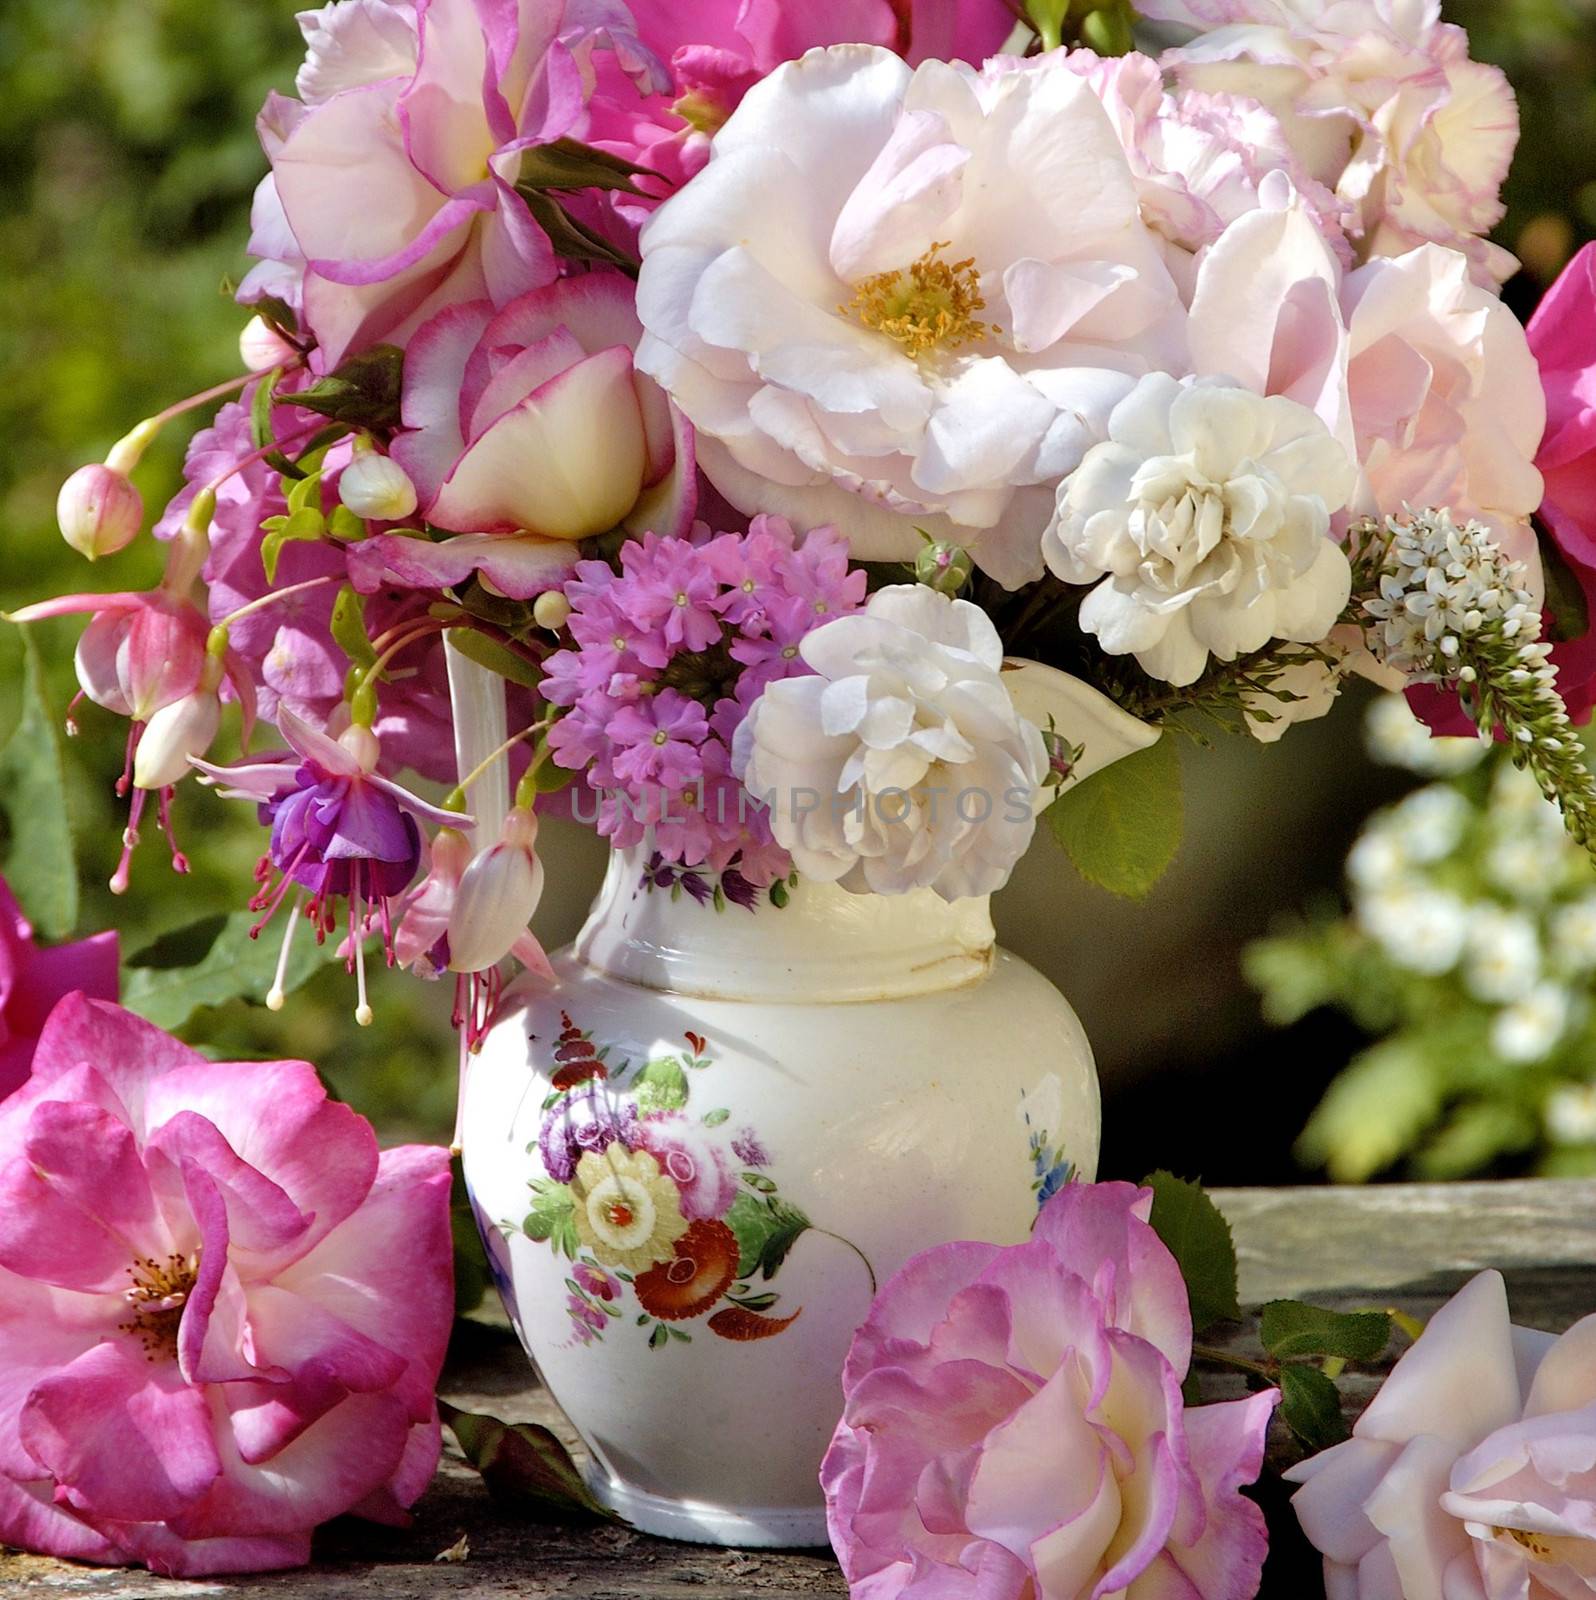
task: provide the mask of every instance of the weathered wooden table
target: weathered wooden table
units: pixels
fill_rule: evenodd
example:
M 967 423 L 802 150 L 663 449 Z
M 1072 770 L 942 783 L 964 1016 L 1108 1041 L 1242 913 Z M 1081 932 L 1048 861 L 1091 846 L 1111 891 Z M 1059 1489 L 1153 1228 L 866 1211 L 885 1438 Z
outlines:
M 666 1543 L 613 1527 L 536 1525 L 497 1509 L 474 1474 L 451 1452 L 408 1531 L 398 1532 L 350 1522 L 333 1525 L 318 1542 L 318 1565 L 307 1571 L 251 1579 L 178 1582 L 12 1555 L 0 1558 L 0 1596 L 92 1596 L 118 1600 L 163 1600 L 246 1591 L 312 1600 L 407 1600 L 424 1595 L 480 1600 L 771 1600 L 847 1593 L 835 1563 L 821 1553 L 744 1553 Z M 1341 1308 L 1395 1305 L 1424 1318 L 1471 1273 L 1492 1264 L 1505 1270 L 1516 1321 L 1557 1332 L 1596 1308 L 1596 1181 L 1538 1182 L 1369 1188 L 1217 1191 L 1215 1197 L 1233 1224 L 1240 1253 L 1243 1302 L 1300 1296 Z M 535 1388 L 509 1330 L 485 1323 L 462 1325 L 443 1388 L 453 1403 L 514 1421 L 546 1421 L 572 1438 L 544 1395 Z M 1311 1551 L 1277 1531 L 1262 1600 L 1314 1600 L 1321 1592 Z M 1361 1409 L 1375 1386 L 1372 1377 L 1350 1385 L 1349 1410 Z M 440 1565 L 434 1558 L 465 1536 L 470 1559 Z M 1233 1393 L 1231 1380 L 1220 1375 L 1210 1386 L 1214 1399 Z

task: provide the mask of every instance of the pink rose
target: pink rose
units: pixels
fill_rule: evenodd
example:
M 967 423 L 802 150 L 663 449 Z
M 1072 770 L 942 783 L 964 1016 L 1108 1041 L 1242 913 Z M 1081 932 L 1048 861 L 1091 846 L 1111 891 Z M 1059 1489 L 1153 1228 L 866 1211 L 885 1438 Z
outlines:
M 119 943 L 115 932 L 103 932 L 78 942 L 40 950 L 33 942 L 33 929 L 4 880 L 0 878 L 0 1100 L 19 1087 L 29 1075 L 39 1034 L 52 1008 L 66 993 L 76 990 L 101 999 L 114 1000 L 118 993 Z
M 269 1570 L 305 1563 L 314 1527 L 347 1512 L 397 1524 L 431 1479 L 441 1447 L 433 1394 L 453 1315 L 448 1154 L 415 1145 L 379 1153 L 371 1127 L 349 1108 L 328 1100 L 311 1067 L 301 1062 L 214 1063 L 118 1007 L 72 995 L 54 1010 L 39 1041 L 32 1080 L 0 1107 L 0 1542 L 40 1553 L 180 1575 Z
M 466 536 L 438 544 L 389 534 L 365 541 L 350 556 L 355 584 L 368 591 L 385 584 L 446 586 L 479 569 L 505 594 L 525 599 L 564 580 L 577 559 L 573 542 L 623 525 L 636 532 L 683 533 L 691 522 L 695 483 L 691 429 L 653 381 L 634 371 L 633 352 L 641 335 L 631 283 L 617 272 L 599 270 L 533 290 L 497 312 L 484 300 L 451 307 L 419 329 L 407 354 L 402 409 L 404 428 L 391 449 L 416 486 L 422 514 L 435 525 Z
M 256 195 L 251 252 L 264 260 L 243 286 L 244 299 L 272 292 L 296 299 L 320 346 L 317 363 L 331 368 L 349 352 L 382 340 L 403 344 L 419 324 L 445 306 L 485 298 L 497 306 L 556 277 L 553 246 L 516 187 L 524 151 L 572 133 L 590 88 L 595 50 L 620 60 L 624 77 L 651 91 L 665 87 L 664 70 L 636 40 L 626 8 L 531 0 L 487 7 L 468 0 L 435 0 L 414 8 L 384 0 L 353 1 L 304 18 L 310 55 L 299 81 L 303 102 L 272 95 L 260 119 L 261 140 L 274 170 Z
M 1596 1316 L 1578 1323 L 1560 1338 L 1511 1326 L 1503 1277 L 1491 1270 L 1476 1277 L 1434 1316 L 1423 1335 L 1398 1364 L 1347 1440 L 1286 1474 L 1303 1485 L 1292 1501 L 1308 1538 L 1324 1554 L 1327 1591 L 1338 1600 L 1565 1600 L 1596 1594 Z
M 729 1210 L 739 1190 L 728 1155 L 711 1129 L 677 1111 L 642 1119 L 636 1130 L 635 1146 L 656 1156 L 662 1171 L 675 1182 L 680 1192 L 682 1214 L 690 1220 L 720 1218 Z
M 845 1412 L 822 1468 L 832 1539 L 856 1600 L 1095 1600 L 1122 1593 L 1189 1600 L 1252 1600 L 1267 1544 L 1262 1513 L 1238 1491 L 1259 1473 L 1275 1393 L 1187 1410 L 1179 1390 L 1190 1360 L 1191 1320 L 1178 1266 L 1148 1224 L 1152 1194 L 1124 1184 L 1067 1186 L 1040 1213 L 1032 1239 L 1021 1246 L 952 1243 L 917 1256 L 884 1287 L 852 1348 L 844 1373 Z

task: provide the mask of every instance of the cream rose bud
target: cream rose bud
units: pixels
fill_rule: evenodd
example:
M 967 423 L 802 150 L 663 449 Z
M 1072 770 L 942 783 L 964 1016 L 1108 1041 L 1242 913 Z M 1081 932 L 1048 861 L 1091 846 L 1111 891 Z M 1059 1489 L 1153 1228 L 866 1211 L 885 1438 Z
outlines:
M 1330 516 L 1345 505 L 1356 484 L 1356 465 L 1314 412 L 1282 396 L 1263 396 L 1219 378 L 1176 379 L 1162 372 L 1145 375 L 1108 418 L 1108 439 L 1092 448 L 1059 488 L 1056 514 L 1043 542 L 1050 569 L 1067 583 L 1099 582 L 1081 606 L 1080 624 L 1109 654 L 1134 654 L 1145 672 L 1176 685 L 1192 684 L 1213 658 L 1227 662 L 1276 640 L 1316 643 L 1330 633 L 1351 592 L 1346 553 L 1330 536 Z
M 1006 680 L 1014 675 L 1028 705 L 1070 742 L 1097 746 L 1098 734 L 1081 735 L 1089 715 L 1059 683 L 1105 707 L 1103 728 L 1124 715 L 1088 687 L 1036 664 L 1015 674 L 1005 673 L 1001 642 L 985 611 L 924 586 L 900 585 L 879 590 L 861 612 L 831 622 L 805 636 L 799 651 L 813 673 L 767 686 L 734 736 L 733 767 L 755 797 L 770 806 L 772 832 L 803 874 L 856 891 L 893 894 L 929 887 L 946 899 L 990 893 L 1001 886 L 1033 837 L 1035 812 L 1050 793 L 1048 748 L 1038 724 L 1020 712 Z M 1134 747 L 1119 731 L 1119 755 Z
M 90 560 L 122 551 L 137 535 L 143 522 L 142 497 L 126 475 L 98 462 L 78 469 L 64 482 L 57 498 L 57 520 L 65 542 Z
M 369 449 L 358 451 L 339 476 L 338 485 L 339 498 L 345 507 L 359 517 L 380 521 L 397 521 L 410 516 L 416 509 L 418 501 L 415 486 L 403 467 L 390 457 Z

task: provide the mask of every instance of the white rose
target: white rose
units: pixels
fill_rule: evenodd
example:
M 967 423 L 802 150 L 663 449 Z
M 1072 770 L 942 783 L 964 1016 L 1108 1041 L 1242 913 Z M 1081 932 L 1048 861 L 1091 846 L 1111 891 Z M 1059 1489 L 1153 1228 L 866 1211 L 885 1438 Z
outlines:
M 811 52 L 755 85 L 716 137 L 709 165 L 657 211 L 643 230 L 638 365 L 668 391 L 697 430 L 700 466 L 734 505 L 845 528 L 860 559 L 911 560 L 920 547 L 917 526 L 968 546 L 979 565 L 1012 587 L 1041 575 L 1039 546 L 1056 483 L 1100 436 L 1108 411 L 1143 371 L 1182 365 L 1184 310 L 1158 238 L 1141 219 L 1138 185 L 1108 111 L 1060 53 L 1024 62 L 998 57 L 983 70 L 932 60 L 914 70 L 885 49 L 850 44 Z
M 1109 654 L 1134 654 L 1145 672 L 1180 686 L 1197 680 L 1211 657 L 1227 662 L 1277 639 L 1316 643 L 1327 635 L 1348 600 L 1351 570 L 1342 548 L 1328 537 L 1331 513 L 1344 506 L 1355 484 L 1355 467 L 1315 413 L 1283 396 L 1264 397 L 1220 379 L 1184 380 L 1157 373 L 1145 377 L 1110 416 L 1107 441 L 1094 447 L 1059 489 L 1057 512 L 1043 543 L 1048 566 L 1066 583 L 1102 580 L 1081 605 L 1080 624 Z
M 927 886 L 947 899 L 987 894 L 1001 887 L 1032 838 L 1035 813 L 1049 796 L 1049 749 L 1037 721 L 1051 721 L 1058 737 L 1085 750 L 1072 779 L 1155 741 L 1159 731 L 1130 717 L 1084 683 L 1032 662 L 1006 675 L 999 635 L 981 608 L 914 584 L 880 589 L 862 611 L 809 632 L 799 650 L 815 674 L 769 685 L 734 736 L 733 768 L 754 795 L 770 806 L 772 832 L 802 874 L 859 892 L 900 893 Z M 1004 677 L 1010 676 L 1037 722 L 1020 713 Z

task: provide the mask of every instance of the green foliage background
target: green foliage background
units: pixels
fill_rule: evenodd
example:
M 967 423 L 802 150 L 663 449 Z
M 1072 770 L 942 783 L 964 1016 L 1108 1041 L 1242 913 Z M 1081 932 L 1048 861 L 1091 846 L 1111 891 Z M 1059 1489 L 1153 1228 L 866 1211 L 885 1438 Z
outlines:
M 142 587 L 159 567 L 151 542 L 92 569 L 64 546 L 53 528 L 53 497 L 68 470 L 99 455 L 138 418 L 234 372 L 240 315 L 220 286 L 243 271 L 249 197 L 263 167 L 251 124 L 268 89 L 289 89 L 300 46 L 289 0 L 3 0 L 0 24 L 0 608 L 69 589 Z M 1596 233 L 1596 28 L 1592 0 L 1465 0 L 1448 11 L 1475 33 L 1475 55 L 1504 64 L 1520 90 L 1526 131 L 1502 235 L 1533 267 L 1509 295 L 1521 312 L 1579 241 Z M 217 1053 L 305 1055 L 391 1135 L 445 1133 L 453 1091 L 447 993 L 397 978 L 378 979 L 375 1028 L 354 1029 L 344 974 L 330 967 L 278 1017 L 238 1001 L 195 1018 L 186 1031 Z M 103 889 L 116 858 L 121 811 L 110 790 L 121 761 L 121 725 L 89 706 L 67 755 L 70 809 L 82 857 L 81 931 L 116 923 L 131 951 L 209 914 L 241 906 L 261 839 L 251 814 L 186 786 L 179 814 L 194 876 L 173 877 L 153 827 L 136 864 L 132 893 L 119 904 Z M 59 621 L 35 629 L 57 714 L 74 689 L 70 661 L 78 625 Z M 152 513 L 174 489 L 187 428 L 177 427 L 152 450 L 137 478 Z M 20 715 L 21 649 L 14 630 L 0 630 L 0 740 Z

